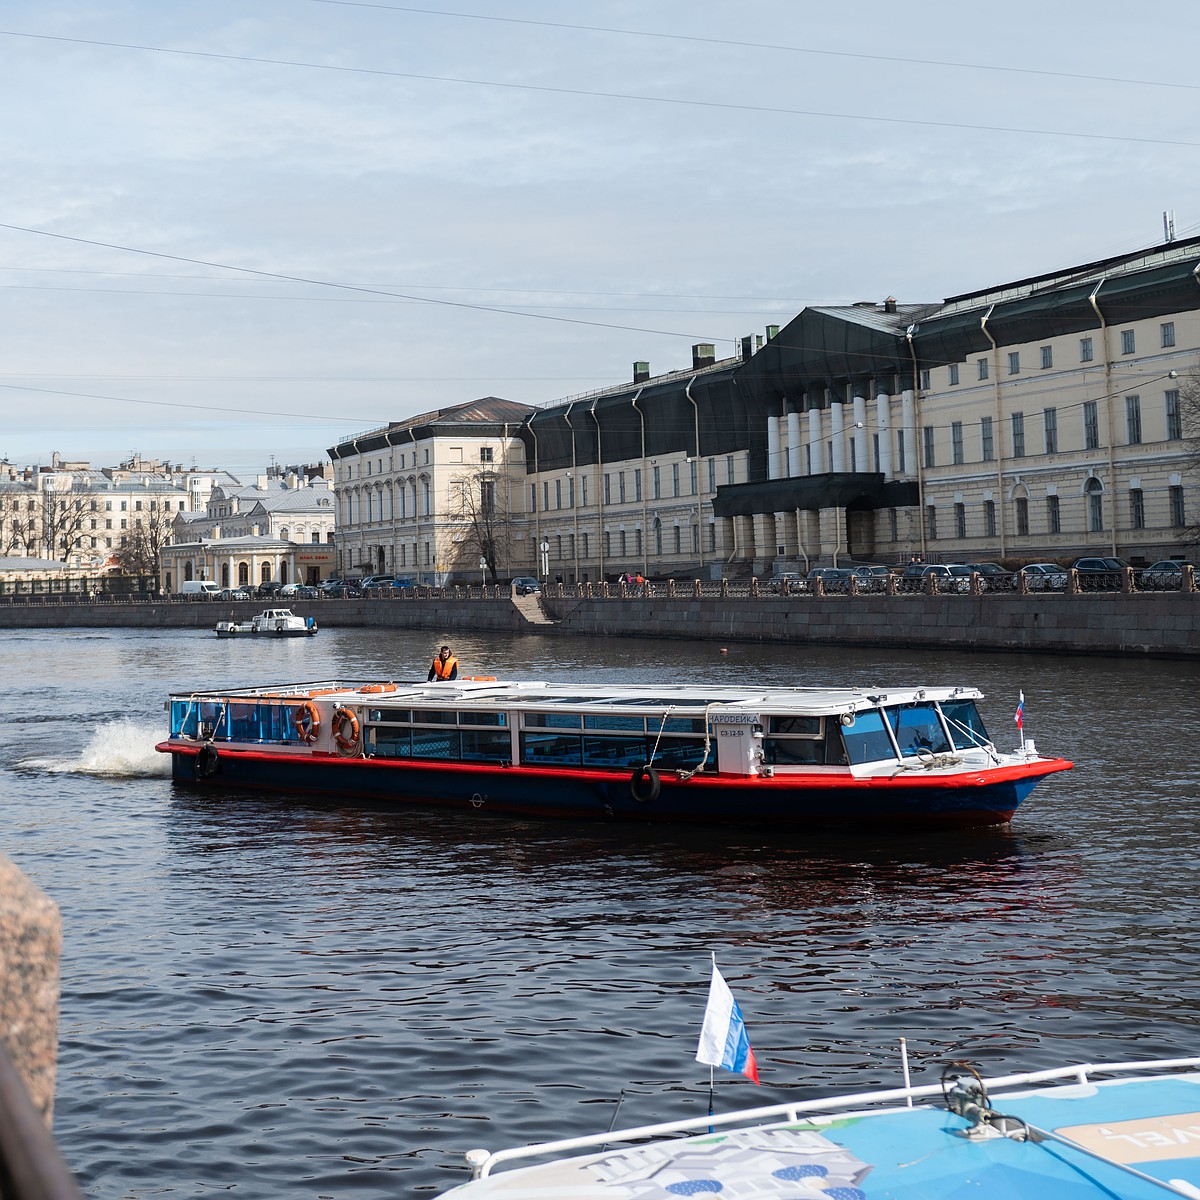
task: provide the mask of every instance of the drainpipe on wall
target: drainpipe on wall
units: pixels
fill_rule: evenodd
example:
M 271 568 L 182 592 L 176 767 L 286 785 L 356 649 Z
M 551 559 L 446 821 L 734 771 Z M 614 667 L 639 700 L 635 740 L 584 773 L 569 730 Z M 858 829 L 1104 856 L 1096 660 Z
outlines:
M 697 528 L 699 560 L 698 572 L 703 578 L 704 558 L 703 500 L 704 488 L 700 470 L 698 405 L 691 393 L 691 388 L 698 376 L 694 375 L 685 386 L 685 396 L 692 405 L 694 412 L 694 460 L 696 464 L 697 479 L 696 500 Z
M 541 578 L 539 554 L 541 542 L 540 523 L 541 508 L 538 498 L 538 486 L 540 482 L 539 446 L 537 434 L 533 427 L 533 419 L 531 415 L 527 423 L 534 445 L 534 481 L 532 485 L 533 509 L 535 524 L 532 566 L 531 575 Z
M 642 572 L 643 578 L 648 577 L 647 547 L 648 543 L 647 508 L 646 464 L 645 427 L 644 413 L 638 406 L 637 402 L 644 389 L 640 387 L 630 403 L 638 413 L 641 426 L 641 472 L 642 484 L 641 488 L 642 498 L 642 552 L 643 568 Z
M 917 444 L 914 448 L 917 470 L 920 541 L 920 555 L 922 560 L 926 558 L 927 538 L 923 473 L 923 437 L 921 391 L 919 384 L 919 373 L 914 343 L 914 336 L 915 325 L 909 325 L 906 331 L 906 335 L 912 366 L 915 425 L 917 432 Z
M 576 490 L 578 485 L 577 477 L 576 446 L 574 428 L 569 417 L 576 401 L 571 401 L 564 415 L 564 420 L 571 432 L 572 467 L 569 493 L 572 503 L 573 537 L 574 581 L 577 585 L 580 581 L 579 558 L 579 497 Z
M 1101 332 L 1104 367 L 1108 452 L 1108 489 L 1110 494 L 1109 515 L 1111 534 L 1111 555 L 1117 557 L 1117 525 L 1113 415 L 1112 362 L 1109 350 L 1109 337 L 1110 331 L 1096 299 L 1108 277 L 1103 277 L 1089 295 L 1089 303 L 1096 315 Z
M 999 524 L 1000 548 L 999 557 L 1003 558 L 1006 554 L 1006 500 L 1003 477 L 1003 418 L 1000 383 L 1000 370 L 998 344 L 987 327 L 987 323 L 995 307 L 993 303 L 981 319 L 981 330 L 988 339 L 991 345 L 994 406 L 996 427 L 992 442 L 997 454 L 997 490 L 999 498 Z
M 604 517 L 604 496 L 602 484 L 603 455 L 602 448 L 602 428 L 596 413 L 597 400 L 593 399 L 589 410 L 595 424 L 597 433 L 597 463 L 596 488 L 598 521 L 597 528 L 599 575 L 598 582 L 605 582 Z

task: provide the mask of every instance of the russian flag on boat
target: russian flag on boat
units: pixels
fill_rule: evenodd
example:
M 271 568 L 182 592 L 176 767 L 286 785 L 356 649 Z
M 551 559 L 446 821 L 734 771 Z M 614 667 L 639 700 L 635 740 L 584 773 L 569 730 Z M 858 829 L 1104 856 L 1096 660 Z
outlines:
M 696 1056 L 698 1062 L 743 1074 L 755 1083 L 759 1083 L 757 1064 L 747 1033 L 741 1011 L 728 986 L 716 965 L 714 956 L 710 989 Z
M 1014 717 L 1015 723 L 1018 729 L 1023 729 L 1023 718 L 1024 700 L 1023 691 L 1020 691 L 1018 705 Z

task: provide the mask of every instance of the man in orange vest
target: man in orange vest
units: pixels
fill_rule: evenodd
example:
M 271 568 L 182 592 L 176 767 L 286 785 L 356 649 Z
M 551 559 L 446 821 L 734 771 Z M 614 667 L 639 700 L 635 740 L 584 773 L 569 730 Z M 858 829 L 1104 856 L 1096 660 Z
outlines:
M 456 680 L 458 673 L 458 659 L 452 655 L 449 645 L 442 645 L 438 656 L 434 659 L 429 671 L 427 681 L 447 681 Z

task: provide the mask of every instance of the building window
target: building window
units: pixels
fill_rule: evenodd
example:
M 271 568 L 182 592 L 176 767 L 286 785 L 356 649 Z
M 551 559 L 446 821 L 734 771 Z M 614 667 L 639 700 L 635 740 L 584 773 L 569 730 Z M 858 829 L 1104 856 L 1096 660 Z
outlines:
M 1008 374 L 1013 375 L 1020 373 L 1020 353 L 1018 351 L 1008 353 Z
M 708 550 L 714 554 L 717 548 L 716 531 L 716 527 L 715 523 L 710 522 L 708 526 Z
M 987 358 L 981 358 L 977 360 L 977 379 L 981 381 L 989 379 L 989 366 Z
M 904 430 L 897 430 L 897 455 L 898 471 L 902 476 L 906 471 L 906 448 Z
M 618 495 L 619 503 L 624 504 L 626 501 L 626 474 L 623 470 L 618 472 Z
M 726 458 L 726 483 L 730 485 L 734 484 L 735 480 L 735 467 L 733 455 L 728 455 Z
M 672 496 L 677 498 L 680 494 L 680 476 L 679 463 L 672 463 Z
M 1139 488 L 1131 488 L 1129 495 L 1131 529 L 1145 529 L 1145 515 L 1144 492 Z
M 1103 514 L 1103 487 L 1099 480 L 1093 477 L 1088 480 L 1085 489 L 1087 505 L 1089 532 L 1096 533 L 1104 530 Z
M 542 481 L 542 511 L 549 511 L 549 481 Z M 428 509 L 426 509 L 426 515 L 428 515 Z
M 673 544 L 674 552 L 677 556 L 682 553 L 681 528 L 678 524 L 673 527 Z
M 661 498 L 661 468 L 655 464 L 652 471 L 652 490 L 653 498 L 657 500 Z
M 491 463 L 494 461 L 493 452 L 493 448 L 488 446 L 484 446 L 480 448 L 480 463 Z
M 956 386 L 960 383 L 959 374 L 959 364 L 950 364 L 948 368 L 948 378 L 949 386 Z
M 1171 522 L 1174 527 L 1181 527 L 1186 526 L 1184 502 L 1184 490 L 1182 486 L 1170 486 L 1169 491 L 1169 499 L 1171 515 Z
M 1121 331 L 1121 353 L 1124 355 L 1130 355 L 1136 353 L 1135 331 L 1131 329 Z
M 589 535 L 586 531 L 580 534 L 580 542 L 582 557 L 586 560 L 589 556 Z
M 931 426 L 927 426 L 922 428 L 923 442 L 923 464 L 925 468 L 931 468 L 935 466 L 935 429 Z
M 1164 392 L 1165 410 L 1166 436 L 1168 440 L 1180 440 L 1182 436 L 1182 426 L 1180 402 L 1180 394 L 1178 390 L 1174 389 Z
M 530 511 L 536 513 L 537 511 L 537 501 L 536 484 L 530 484 Z
M 1049 534 L 1057 534 L 1061 532 L 1061 520 L 1059 500 L 1058 495 L 1050 495 L 1046 497 L 1047 520 L 1047 526 Z
M 1056 454 L 1058 449 L 1057 428 L 1057 407 L 1048 407 L 1043 411 L 1044 424 L 1045 454 Z
M 588 490 L 589 478 L 586 474 L 581 477 L 580 484 L 580 501 L 581 507 L 588 508 Z
M 633 469 L 634 493 L 634 500 L 639 503 L 642 499 L 642 472 L 640 468 Z
M 634 531 L 634 552 L 636 556 L 641 557 L 643 549 L 643 530 L 638 526 Z
M 928 541 L 933 541 L 937 540 L 937 531 L 936 506 L 931 504 L 926 507 L 926 532 Z
M 1027 497 L 1016 497 L 1014 503 L 1016 532 L 1018 536 L 1026 536 L 1029 532 L 1029 524 L 1028 501 Z
M 1048 345 L 1040 347 L 1041 369 L 1047 369 L 1053 366 L 1053 347 Z
M 983 417 L 980 422 L 981 436 L 981 461 L 993 461 L 995 456 L 993 430 L 993 419 L 989 417 Z
M 623 528 L 618 531 L 619 553 L 623 559 L 627 554 L 627 534 Z
M 954 420 L 951 425 L 952 459 L 953 465 L 961 465 L 964 461 L 963 436 L 963 422 Z
M 715 459 L 709 459 L 707 463 L 708 487 L 708 491 L 713 494 L 716 490 L 716 464 Z
M 603 475 L 603 503 L 607 505 L 611 504 L 611 476 L 608 472 Z
M 1091 450 L 1099 448 L 1098 406 L 1096 401 L 1086 401 L 1083 405 L 1084 439 L 1086 449 Z
M 1079 346 L 1080 350 L 1080 362 L 1089 362 L 1093 361 L 1093 339 L 1089 337 L 1080 338 Z
M 555 509 L 562 509 L 562 481 L 559 479 L 555 479 Z
M 690 495 L 695 496 L 698 490 L 698 465 L 695 459 L 689 461 L 689 477 Z
M 1014 412 L 1011 417 L 1012 427 L 1013 457 L 1020 458 L 1025 456 L 1025 437 L 1023 412 Z
M 966 530 L 966 517 L 965 504 L 961 503 L 955 503 L 954 508 L 956 535 L 959 540 L 965 539 L 967 535 Z
M 997 536 L 996 510 L 995 503 L 991 500 L 986 500 L 983 505 L 984 513 L 985 534 L 988 538 Z
M 1142 443 L 1142 435 L 1140 405 L 1140 397 L 1136 395 L 1125 396 L 1127 436 L 1127 444 L 1134 445 Z
M 931 373 L 929 369 L 921 369 L 919 372 L 919 388 L 924 391 L 930 390 L 931 386 Z
M 1160 324 L 1160 344 L 1162 348 L 1171 348 L 1176 345 L 1175 334 L 1175 326 L 1173 321 Z

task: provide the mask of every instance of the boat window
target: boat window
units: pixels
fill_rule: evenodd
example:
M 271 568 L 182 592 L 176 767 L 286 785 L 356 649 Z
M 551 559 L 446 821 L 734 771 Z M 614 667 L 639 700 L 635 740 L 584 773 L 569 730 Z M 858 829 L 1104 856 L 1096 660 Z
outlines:
M 508 721 L 506 712 L 472 710 L 470 711 L 461 711 L 457 714 L 459 725 L 507 726 Z
M 579 713 L 564 712 L 529 712 L 524 714 L 523 721 L 525 727 L 532 728 L 579 729 L 581 725 L 581 718 Z
M 522 762 L 532 765 L 546 765 L 550 764 L 581 765 L 581 738 L 577 735 L 560 735 L 548 732 L 523 732 L 520 741 Z
M 767 716 L 766 721 L 767 736 L 763 739 L 762 748 L 764 762 L 778 766 L 801 765 L 823 765 L 826 761 L 826 743 L 824 735 L 824 718 L 819 716 Z
M 664 733 L 696 733 L 703 734 L 705 730 L 705 718 L 672 717 L 667 719 L 662 728 Z M 657 732 L 660 722 L 650 718 L 652 732 Z
M 512 757 L 512 743 L 510 734 L 506 731 L 490 730 L 463 730 L 461 734 L 461 758 L 466 761 L 508 762 Z
M 883 761 L 895 761 L 896 752 L 883 720 L 882 714 L 876 709 L 857 713 L 853 725 L 841 727 L 841 736 L 851 765 Z
M 920 702 L 909 705 L 888 707 L 885 711 L 898 745 L 903 755 L 913 755 L 923 751 L 943 754 L 951 749 L 934 704 Z
M 990 740 L 974 701 L 943 701 L 940 706 L 948 726 L 956 748 L 963 749 L 990 744 Z
M 412 719 L 415 724 L 440 725 L 456 725 L 456 715 L 453 711 L 431 710 L 413 710 Z
M 583 763 L 588 766 L 607 768 L 630 768 L 640 766 L 648 761 L 647 743 L 644 736 L 610 737 L 584 737 L 583 742 Z
M 681 738 L 665 739 L 660 742 L 653 758 L 654 765 L 659 768 L 692 770 L 701 762 L 706 769 L 715 769 L 717 760 L 717 745 L 715 741 L 710 741 L 707 761 L 705 757 L 705 742 L 702 738 Z
M 812 737 L 819 737 L 821 733 L 822 721 L 821 716 L 770 716 L 768 720 L 768 732 L 773 734 Z
M 431 758 L 445 760 L 454 760 L 460 757 L 459 733 L 455 730 L 413 728 L 412 733 L 412 744 L 411 753 L 413 758 Z
M 645 725 L 645 718 L 637 716 L 590 715 L 585 713 L 583 720 L 583 727 L 587 730 L 644 731 Z
M 408 728 L 377 727 L 370 730 L 370 738 L 375 755 L 381 757 L 411 757 L 411 732 Z
M 411 710 L 405 709 L 386 708 L 371 710 L 370 720 L 374 722 L 398 722 L 409 723 L 412 719 Z

